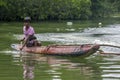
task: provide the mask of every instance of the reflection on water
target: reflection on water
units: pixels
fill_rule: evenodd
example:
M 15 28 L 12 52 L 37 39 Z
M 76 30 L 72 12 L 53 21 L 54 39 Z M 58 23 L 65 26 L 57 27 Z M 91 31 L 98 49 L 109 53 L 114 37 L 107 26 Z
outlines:
M 21 57 L 19 53 L 17 53 L 17 54 L 14 51 L 13 53 L 12 53 L 14 65 L 17 65 L 22 66 L 23 79 L 26 80 L 39 80 L 41 77 L 43 80 L 49 78 L 51 80 L 78 80 L 78 77 L 81 80 L 83 79 L 88 80 L 119 80 L 120 78 L 120 56 L 110 55 L 103 55 L 105 54 L 99 55 L 92 55 L 96 57 L 89 56 L 91 57 L 85 59 L 75 58 L 70 57 L 72 58 L 63 57 L 65 58 L 53 56 L 44 56 L 36 54 L 22 53 Z
M 92 76 L 94 74 L 92 68 L 92 66 L 90 66 L 85 63 L 84 62 L 84 58 L 83 61 L 81 59 L 77 58 L 78 62 L 74 61 L 71 61 L 75 59 L 69 58 L 71 59 L 58 57 L 52 56 L 44 56 L 36 54 L 23 53 L 22 52 L 20 56 L 20 53 L 15 54 L 17 53 L 14 52 L 12 53 L 14 65 L 16 65 L 21 66 L 23 75 L 23 79 L 26 80 L 37 80 L 41 79 L 44 80 L 48 78 L 50 79 L 48 80 L 77 80 L 79 78 L 80 80 L 84 78 L 85 80 L 89 80 L 90 79 L 92 80 Z M 79 61 L 80 60 L 82 61 Z M 86 76 L 88 77 L 85 77 Z
M 103 57 L 102 62 L 99 62 L 96 64 L 101 65 L 99 67 L 101 70 L 102 71 L 101 76 L 103 79 L 101 80 L 119 80 L 120 78 L 120 63 L 119 65 L 120 61 L 120 56 L 111 55 L 113 56 L 108 55 L 105 57 Z
M 24 80 L 66 80 L 120 80 L 120 56 L 115 55 L 103 54 L 92 55 L 89 57 L 84 59 L 76 58 L 65 58 L 53 56 L 45 56 L 33 54 L 27 54 L 22 53 L 22 55 L 18 54 L 21 52 L 11 51 L 1 51 L 0 53 L 4 53 L 7 55 L 11 55 L 13 59 L 12 61 L 14 65 L 20 66 L 22 69 L 23 76 L 22 74 L 22 76 Z M 107 27 L 101 28 L 88 28 L 83 30 L 83 31 L 71 33 L 46 33 L 36 34 L 36 35 L 38 38 L 38 40 L 45 41 L 54 42 L 58 44 L 82 44 L 87 43 L 110 44 L 120 46 L 120 24 L 115 24 L 117 25 L 108 25 Z M 101 47 L 100 49 L 104 50 L 103 51 L 111 52 L 115 53 L 114 52 L 120 53 L 120 49 L 119 48 L 107 47 Z M 16 39 L 17 38 L 18 39 L 22 37 L 22 35 L 14 35 Z
M 23 76 L 24 80 L 34 80 L 34 71 L 35 61 L 35 57 L 32 55 L 27 56 L 29 55 L 27 55 L 23 55 L 25 56 L 21 56 L 22 60 L 23 64 L 22 62 L 23 66 Z

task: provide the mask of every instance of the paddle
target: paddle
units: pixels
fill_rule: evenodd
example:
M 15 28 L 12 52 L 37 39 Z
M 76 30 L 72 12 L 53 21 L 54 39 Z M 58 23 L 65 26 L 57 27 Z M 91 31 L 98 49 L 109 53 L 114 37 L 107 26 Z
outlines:
M 30 34 L 26 39 L 22 45 L 22 47 L 20 48 L 21 52 L 23 48 L 24 48 L 30 37 Z
M 22 55 L 22 50 L 20 50 L 20 58 Z M 22 40 L 20 43 L 21 47 L 23 44 Z

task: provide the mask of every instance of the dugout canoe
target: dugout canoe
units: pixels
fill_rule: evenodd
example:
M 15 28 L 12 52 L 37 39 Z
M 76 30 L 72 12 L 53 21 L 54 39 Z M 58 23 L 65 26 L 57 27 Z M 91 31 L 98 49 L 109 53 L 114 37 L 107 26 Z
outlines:
M 73 56 L 82 56 L 83 55 L 88 56 L 94 53 L 98 50 L 100 46 L 99 45 L 87 44 L 84 44 L 80 45 L 54 45 L 44 46 L 30 47 L 24 47 L 22 51 L 24 52 L 33 53 L 40 54 L 53 55 L 57 55 L 64 56 L 68 55 Z M 19 44 L 12 44 L 11 47 L 16 50 L 20 50 L 21 45 Z

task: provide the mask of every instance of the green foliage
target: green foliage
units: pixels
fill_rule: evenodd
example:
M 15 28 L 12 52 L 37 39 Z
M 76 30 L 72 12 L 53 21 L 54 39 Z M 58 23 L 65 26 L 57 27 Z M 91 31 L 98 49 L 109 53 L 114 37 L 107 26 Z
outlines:
M 3 21 L 16 21 L 24 20 L 22 19 L 26 16 L 30 16 L 33 20 L 39 21 L 37 20 L 65 20 L 69 19 L 74 20 L 84 20 L 93 18 L 104 17 L 105 17 L 117 11 L 119 11 L 120 7 L 118 3 L 120 3 L 120 1 L 116 0 L 112 1 L 114 0 L 1 0 L 0 5 L 0 20 Z
M 34 20 L 57 20 L 74 19 L 88 19 L 91 14 L 90 9 L 90 0 L 64 0 L 66 1 L 60 0 L 6 0 L 5 2 L 7 3 L 7 7 L 2 6 L 1 9 L 0 16 L 1 16 L 0 20 L 9 20 L 7 21 L 12 20 L 12 21 L 14 20 L 18 20 L 18 21 L 22 20 L 25 16 L 32 16 L 30 17 Z
M 0 6 L 6 6 L 6 2 L 5 2 L 2 0 L 0 0 Z
M 92 6 L 91 4 L 92 17 L 95 18 L 99 18 L 108 17 L 112 14 L 116 13 L 118 9 L 117 9 L 119 4 L 116 3 L 120 3 L 120 1 L 116 0 L 91 0 Z

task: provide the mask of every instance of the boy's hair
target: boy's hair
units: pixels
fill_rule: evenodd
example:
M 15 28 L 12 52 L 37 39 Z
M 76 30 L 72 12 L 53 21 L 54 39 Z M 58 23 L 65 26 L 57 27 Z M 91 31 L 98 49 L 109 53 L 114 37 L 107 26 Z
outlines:
M 30 22 L 31 20 L 31 18 L 29 17 L 25 17 L 24 20 L 24 22 Z

